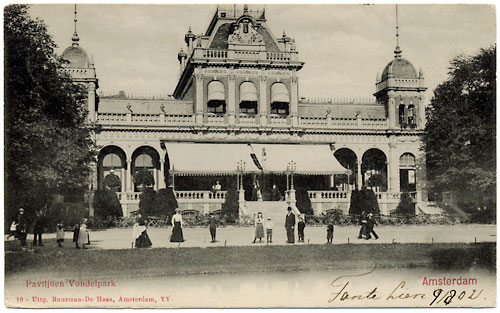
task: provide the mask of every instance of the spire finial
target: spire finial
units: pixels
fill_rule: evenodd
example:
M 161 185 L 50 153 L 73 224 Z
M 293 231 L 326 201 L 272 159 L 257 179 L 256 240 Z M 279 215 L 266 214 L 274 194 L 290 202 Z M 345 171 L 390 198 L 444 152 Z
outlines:
M 396 3 L 396 46 L 394 51 L 395 55 L 395 58 L 401 58 L 402 51 L 400 47 L 399 46 L 399 30 L 398 13 L 398 7 Z
M 77 6 L 75 3 L 74 8 L 74 33 L 72 37 L 73 44 L 71 45 L 75 46 L 78 46 L 79 37 L 77 33 Z
M 248 12 L 248 5 L 246 4 L 244 4 L 244 14 L 247 14 Z

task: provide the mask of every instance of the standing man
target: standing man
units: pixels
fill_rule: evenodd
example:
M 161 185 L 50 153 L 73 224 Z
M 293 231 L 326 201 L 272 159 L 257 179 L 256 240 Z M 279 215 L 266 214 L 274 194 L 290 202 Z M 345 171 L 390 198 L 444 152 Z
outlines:
M 210 212 L 209 224 L 209 228 L 211 236 L 211 243 L 215 243 L 216 241 L 216 236 L 217 220 L 212 212 L 211 214 Z
M 27 230 L 27 222 L 26 217 L 24 214 L 24 209 L 20 208 L 18 213 L 17 220 L 17 227 L 16 229 L 17 235 L 21 242 L 21 246 L 26 246 Z
M 368 214 L 367 225 L 367 232 L 366 230 L 367 235 L 366 239 L 368 240 L 371 239 L 371 234 L 373 234 L 376 240 L 379 238 L 379 237 L 374 230 L 374 225 L 376 225 L 377 224 L 374 218 L 372 213 L 370 213 Z
M 43 246 L 42 239 L 42 235 L 45 225 L 45 220 L 42 212 L 40 211 L 38 212 L 37 212 L 35 220 L 33 226 L 33 231 L 34 237 L 33 242 L 33 246 Z
M 292 208 L 290 207 L 289 206 L 287 210 L 288 212 L 286 216 L 285 225 L 285 226 L 287 234 L 287 243 L 291 243 L 292 244 L 295 242 L 294 235 L 295 220 L 295 216 L 292 212 Z

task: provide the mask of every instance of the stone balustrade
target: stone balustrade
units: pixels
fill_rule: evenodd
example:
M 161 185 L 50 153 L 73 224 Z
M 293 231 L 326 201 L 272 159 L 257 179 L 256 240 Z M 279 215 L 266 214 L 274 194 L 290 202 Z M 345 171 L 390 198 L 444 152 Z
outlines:
M 270 52 L 262 51 L 240 50 L 228 50 L 208 49 L 196 47 L 193 52 L 192 57 L 195 59 L 220 60 L 222 61 L 227 60 L 250 60 L 278 62 L 284 62 L 297 61 L 298 57 L 296 52 Z
M 195 114 L 176 114 L 120 113 L 109 113 L 97 112 L 97 122 L 102 125 L 124 125 L 139 126 L 143 125 L 152 126 L 196 126 Z M 305 117 L 303 116 L 299 118 L 299 127 L 303 128 L 338 129 L 387 129 L 387 120 L 374 118 L 341 118 L 319 117 Z M 226 116 L 207 112 L 205 121 L 206 125 L 221 126 L 227 126 L 228 122 Z M 259 126 L 258 119 L 255 115 L 237 114 L 236 125 L 243 126 Z M 273 127 L 291 127 L 290 118 L 277 115 L 269 115 L 269 125 Z

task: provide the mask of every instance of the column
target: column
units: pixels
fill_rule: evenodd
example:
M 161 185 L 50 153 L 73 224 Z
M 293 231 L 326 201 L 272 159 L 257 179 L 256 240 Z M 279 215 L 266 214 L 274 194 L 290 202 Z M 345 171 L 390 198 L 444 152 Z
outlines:
M 159 187 L 161 189 L 166 188 L 165 179 L 165 172 L 164 168 L 165 164 L 165 159 L 160 159 L 160 170 Z
M 260 124 L 262 126 L 267 126 L 268 102 L 267 104 L 267 86 L 265 72 L 263 69 L 261 72 L 259 88 L 260 94 L 259 100 L 259 104 Z
M 400 192 L 399 165 L 399 158 L 397 154 L 397 152 L 395 148 L 395 144 L 390 143 L 389 146 L 390 148 L 389 152 L 389 156 L 388 173 L 389 177 L 388 178 L 390 183 L 389 187 L 389 191 L 395 193 L 396 193 Z
M 393 91 L 389 91 L 388 94 L 388 110 L 389 128 L 392 129 L 396 128 L 396 122 L 395 124 L 396 117 L 395 104 L 395 100 L 394 98 L 395 94 Z
M 362 167 L 362 161 L 358 161 L 357 164 L 357 184 L 358 190 L 361 190 L 362 184 L 363 186 L 362 179 L 362 175 L 361 171 Z
M 419 129 L 425 129 L 426 122 L 425 107 L 424 98 L 425 100 L 424 93 L 420 91 L 418 100 L 419 98 L 418 106 L 417 111 L 418 109 L 419 118 L 420 120 L 418 126 Z
M 292 127 L 298 127 L 298 79 L 295 72 L 293 72 L 293 74 L 291 82 L 291 105 L 290 112 L 291 110 Z
M 231 125 L 235 125 L 236 100 L 235 83 L 235 78 L 234 74 L 231 73 L 228 78 L 228 94 L 227 99 L 228 97 L 228 124 Z
M 159 190 L 159 173 L 158 169 L 154 168 L 154 179 L 155 181 L 154 190 L 157 191 Z
M 126 177 L 127 187 L 126 185 L 127 190 L 125 191 L 129 192 L 133 192 L 132 174 L 131 167 L 132 161 L 131 159 L 127 159 L 127 173 Z
M 121 191 L 122 193 L 126 192 L 126 177 L 125 179 L 126 173 L 126 169 L 122 167 L 121 170 Z
M 96 86 L 94 82 L 90 82 L 88 85 L 88 119 L 90 122 L 94 122 L 96 120 L 95 107 L 95 90 Z
M 196 124 L 200 124 L 199 125 L 203 124 L 203 109 L 204 105 L 203 88 L 203 77 L 201 73 L 197 73 L 193 76 L 195 76 L 196 84 L 196 97 L 195 110 L 195 114 Z M 196 69 L 195 72 L 199 72 L 199 69 Z

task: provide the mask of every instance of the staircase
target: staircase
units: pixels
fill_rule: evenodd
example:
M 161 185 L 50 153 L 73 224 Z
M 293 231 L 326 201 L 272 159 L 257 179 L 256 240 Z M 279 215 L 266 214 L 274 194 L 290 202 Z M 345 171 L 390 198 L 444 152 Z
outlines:
M 417 215 L 421 214 L 436 215 L 442 214 L 445 212 L 440 208 L 438 207 L 436 202 L 431 201 L 427 201 L 429 202 L 418 202 L 417 205 Z
M 252 217 L 256 216 L 258 212 L 262 212 L 265 221 L 269 217 L 271 217 L 275 227 L 284 227 L 285 223 L 285 217 L 287 213 L 288 204 L 284 201 L 246 201 L 246 207 L 245 214 Z

